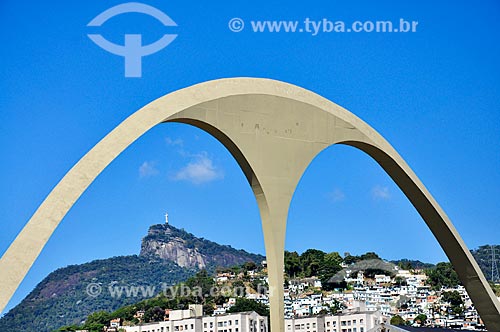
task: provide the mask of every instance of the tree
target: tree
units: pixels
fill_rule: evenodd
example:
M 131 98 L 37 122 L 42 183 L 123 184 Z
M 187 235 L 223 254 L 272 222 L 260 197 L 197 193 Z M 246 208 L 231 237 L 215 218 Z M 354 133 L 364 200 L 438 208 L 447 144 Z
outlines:
M 363 253 L 360 257 L 360 260 L 377 259 L 381 259 L 380 258 L 376 253 L 372 252 L 368 252 L 364 254 Z
M 458 291 L 454 290 L 456 291 L 447 292 L 443 292 L 442 295 L 442 300 L 452 305 L 462 305 L 463 303 L 463 301 Z
M 297 252 L 291 252 L 285 251 L 284 259 L 285 269 L 286 274 L 290 276 L 290 277 L 294 277 L 298 275 L 302 270 L 301 268 L 300 257 Z
M 400 276 L 396 276 L 394 280 L 396 285 L 401 286 L 406 286 L 407 284 L 406 279 Z
M 344 261 L 338 252 L 331 252 L 324 255 L 324 262 L 327 264 L 339 266 Z
M 497 252 L 495 256 L 497 264 L 500 266 L 500 255 L 497 254 L 500 253 L 500 245 L 483 245 L 478 248 L 474 250 L 470 250 L 485 276 L 487 280 L 492 281 L 493 276 L 492 269 L 492 250 Z M 500 282 L 500 280 L 495 280 L 495 282 Z
M 411 262 L 407 260 L 401 260 L 398 264 L 399 267 L 404 270 L 412 270 L 413 268 Z
M 414 322 L 419 324 L 420 326 L 424 326 L 426 325 L 427 317 L 425 314 L 420 314 L 415 317 Z
M 320 315 L 325 315 L 329 314 L 329 311 L 325 309 L 321 309 L 318 313 Z
M 460 281 L 457 274 L 453 268 L 452 264 L 447 262 L 442 262 L 437 264 L 434 269 L 425 270 L 428 277 L 428 282 L 430 286 L 434 289 L 440 289 L 443 287 L 455 287 L 460 284 Z
M 406 321 L 400 316 L 398 315 L 394 315 L 390 320 L 390 324 L 393 325 L 406 325 Z
M 209 315 L 209 316 L 213 315 L 214 311 L 214 304 L 212 303 L 208 303 L 203 305 L 203 311 L 205 315 Z
M 460 294 L 456 291 L 452 291 L 450 292 L 443 292 L 441 295 L 441 300 L 450 304 L 450 308 L 452 312 L 458 315 L 462 314 L 464 310 L 463 307 L 464 303 L 462 299 Z
M 334 299 L 331 306 L 330 307 L 330 314 L 335 315 L 342 311 L 342 310 L 346 309 L 346 306 L 341 302 L 335 299 Z
M 330 278 L 334 275 L 341 270 L 341 264 L 343 260 L 338 252 L 332 252 L 324 255 L 323 261 L 320 266 L 319 273 L 319 279 L 321 280 L 322 286 L 324 290 L 331 290 L 332 286 L 329 282 Z
M 150 308 L 145 312 L 144 317 L 144 321 L 147 322 L 157 322 L 162 321 L 164 320 L 165 310 L 158 306 L 153 306 L 155 307 Z
M 85 325 L 84 323 L 83 329 L 87 330 L 91 332 L 99 332 L 103 331 L 103 330 L 106 325 L 107 324 L 93 323 L 86 323 Z
M 326 253 L 320 250 L 314 249 L 307 249 L 300 257 L 303 272 L 306 277 L 316 276 L 322 263 L 323 263 L 324 257 Z
M 123 307 L 118 309 L 110 315 L 114 318 L 120 318 L 125 321 L 132 321 L 137 310 L 138 309 L 134 306 L 125 306 Z
M 245 271 L 253 271 L 257 269 L 257 266 L 255 262 L 251 261 L 244 263 L 242 267 Z
M 227 312 L 229 313 L 233 313 L 249 311 L 254 311 L 260 315 L 263 316 L 269 316 L 269 310 L 267 306 L 261 303 L 254 300 L 243 298 L 237 298 L 236 301 L 235 305 L 230 308 Z
M 207 271 L 203 269 L 194 276 L 190 278 L 186 281 L 185 285 L 191 289 L 192 293 L 197 293 L 196 290 L 197 289 L 201 290 L 201 292 L 198 292 L 197 297 L 202 297 L 193 300 L 202 301 L 203 303 L 206 294 L 211 294 L 212 289 L 215 284 L 213 277 L 209 275 Z
M 87 329 L 91 331 L 101 331 L 103 327 L 108 325 L 110 320 L 111 320 L 111 317 L 109 313 L 105 311 L 99 311 L 89 315 L 86 320 L 84 325 L 84 329 Z
M 349 254 L 347 254 L 344 258 L 344 263 L 348 265 L 350 265 L 359 261 L 360 261 L 360 257 L 358 256 L 353 256 Z
M 215 295 L 214 302 L 217 305 L 223 305 L 227 300 L 227 299 L 224 295 L 220 294 L 216 296 Z

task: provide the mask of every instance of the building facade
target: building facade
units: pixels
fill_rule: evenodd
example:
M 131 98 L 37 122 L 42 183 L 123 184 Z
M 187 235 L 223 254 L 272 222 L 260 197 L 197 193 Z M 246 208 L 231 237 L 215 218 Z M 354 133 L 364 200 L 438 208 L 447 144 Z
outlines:
M 353 311 L 335 315 L 324 315 L 312 317 L 285 319 L 285 332 L 366 332 L 384 321 L 384 318 L 379 311 Z
M 255 312 L 246 312 L 225 314 L 214 316 L 199 316 L 193 315 L 188 318 L 186 310 L 183 314 L 178 314 L 171 311 L 169 320 L 165 321 L 131 326 L 121 326 L 127 332 L 268 332 L 268 320 L 266 316 L 261 316 Z

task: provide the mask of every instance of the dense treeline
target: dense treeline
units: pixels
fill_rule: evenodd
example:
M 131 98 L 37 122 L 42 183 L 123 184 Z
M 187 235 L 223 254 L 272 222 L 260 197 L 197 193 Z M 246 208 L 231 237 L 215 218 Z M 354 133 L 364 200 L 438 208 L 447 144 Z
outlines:
M 492 270 L 493 250 L 495 255 L 494 256 L 497 266 L 500 270 L 500 245 L 485 245 L 471 251 L 479 266 L 485 275 L 487 280 L 492 281 Z M 495 282 L 500 283 L 500 280 L 496 279 Z M 495 277 L 500 277 L 499 275 Z
M 417 270 L 415 269 L 421 270 L 426 269 L 430 269 L 435 267 L 435 265 L 430 263 L 425 263 L 418 260 L 401 259 L 399 260 L 394 260 L 390 262 L 394 264 L 405 270 Z
M 344 263 L 349 265 L 363 260 L 374 259 L 381 259 L 375 252 L 368 252 L 359 256 L 354 256 L 346 252 L 343 259 L 338 252 L 326 253 L 320 250 L 314 249 L 309 249 L 300 255 L 296 252 L 291 252 L 285 251 L 285 272 L 289 278 L 306 277 L 317 276 L 321 281 L 324 289 L 327 290 L 332 287 L 329 283 L 330 278 L 342 269 L 341 264 Z
M 439 290 L 443 287 L 455 287 L 460 284 L 460 279 L 459 281 L 458 275 L 455 271 L 451 263 L 447 262 L 442 262 L 437 264 L 434 268 L 426 270 L 425 272 L 428 277 L 427 282 L 434 290 Z

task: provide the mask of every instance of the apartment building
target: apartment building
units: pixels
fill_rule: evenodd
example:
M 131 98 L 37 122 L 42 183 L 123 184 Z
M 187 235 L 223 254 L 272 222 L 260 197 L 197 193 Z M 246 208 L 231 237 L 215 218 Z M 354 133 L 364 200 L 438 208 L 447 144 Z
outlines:
M 285 319 L 285 332 L 366 332 L 384 321 L 384 319 L 379 311 L 353 311 L 335 315 L 327 315 L 290 319 Z
M 254 312 L 244 312 L 218 315 L 216 316 L 208 316 L 196 315 L 201 311 L 196 310 L 185 310 L 182 314 L 172 310 L 167 321 L 144 324 L 133 326 L 121 326 L 127 332 L 268 332 L 268 328 L 267 317 L 261 316 Z M 191 316 L 187 316 L 190 311 Z

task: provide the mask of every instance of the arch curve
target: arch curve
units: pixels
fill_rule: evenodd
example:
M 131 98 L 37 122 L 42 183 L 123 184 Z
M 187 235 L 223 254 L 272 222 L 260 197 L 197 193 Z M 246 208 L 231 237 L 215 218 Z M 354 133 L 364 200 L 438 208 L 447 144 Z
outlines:
M 402 159 L 393 157 L 390 153 L 370 144 L 363 142 L 348 141 L 339 143 L 352 146 L 366 153 L 376 161 L 393 180 L 413 205 L 442 247 L 453 266 L 484 321 L 496 322 L 494 329 L 490 329 L 492 324 L 488 326 L 490 330 L 495 331 L 499 329 L 500 307 L 495 295 L 489 286 L 477 263 L 461 238 L 458 232 L 446 214 L 414 173 Z M 486 294 L 494 300 L 487 304 Z
M 228 78 L 202 83 L 170 93 L 148 104 L 130 116 L 93 147 L 62 179 L 46 198 L 7 250 L 0 260 L 0 311 L 4 308 L 61 220 L 95 178 L 128 146 L 153 127 L 163 122 L 180 122 L 192 124 L 210 133 L 225 145 L 238 162 L 254 191 L 261 215 L 268 266 L 270 289 L 271 329 L 284 332 L 283 309 L 283 258 L 286 224 L 290 201 L 301 176 L 314 157 L 324 148 L 334 144 L 351 145 L 367 153 L 379 163 L 403 191 L 421 215 L 449 257 L 489 331 L 500 331 L 500 305 L 475 261 L 447 216 L 410 168 L 386 140 L 362 120 L 336 104 L 312 92 L 293 85 L 273 80 L 254 78 Z
M 196 119 L 184 118 L 178 119 L 165 121 L 165 123 L 174 122 L 188 124 L 203 130 L 211 135 L 219 141 L 230 153 L 236 161 L 243 172 L 249 184 L 255 191 L 260 192 L 260 184 L 255 173 L 252 169 L 249 163 L 243 154 L 232 140 L 221 131 L 215 127 L 205 122 Z

